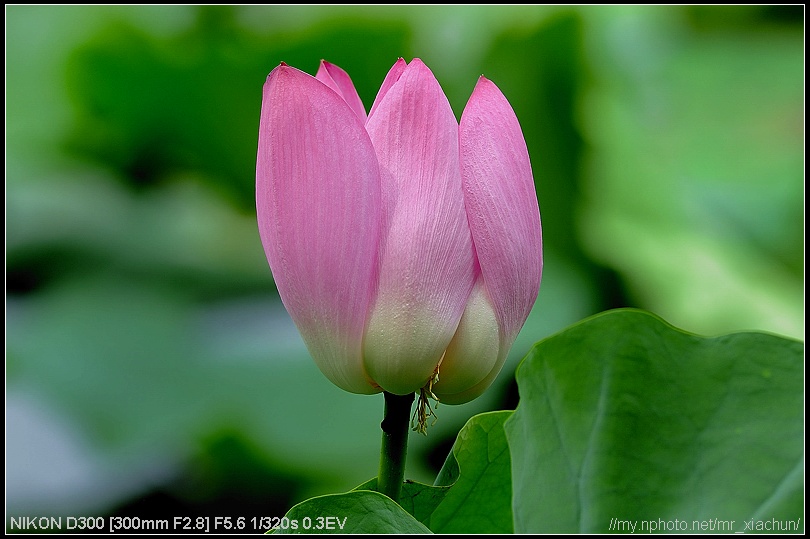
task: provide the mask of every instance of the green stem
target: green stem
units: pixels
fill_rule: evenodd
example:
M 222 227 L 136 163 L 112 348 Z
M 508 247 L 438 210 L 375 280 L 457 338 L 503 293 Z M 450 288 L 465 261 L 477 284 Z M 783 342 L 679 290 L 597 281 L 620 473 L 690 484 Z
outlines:
M 378 481 L 378 491 L 386 495 L 398 504 L 403 482 L 407 449 L 408 429 L 414 395 L 413 393 L 402 396 L 384 392 L 385 402 L 384 418 L 381 424 L 381 428 L 383 432 L 382 441 L 380 467 Z

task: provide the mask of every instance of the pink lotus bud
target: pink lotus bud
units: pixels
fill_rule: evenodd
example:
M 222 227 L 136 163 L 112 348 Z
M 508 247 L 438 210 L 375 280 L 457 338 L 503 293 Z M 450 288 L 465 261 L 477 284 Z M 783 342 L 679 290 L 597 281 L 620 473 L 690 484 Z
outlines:
M 480 395 L 493 381 L 537 297 L 542 265 L 540 219 L 526 146 L 514 112 L 496 86 L 482 76 L 464 112 L 460 128 L 442 90 L 432 73 L 418 58 L 407 64 L 400 58 L 385 78 L 368 118 L 349 76 L 338 67 L 323 61 L 316 78 L 283 64 L 270 72 L 264 87 L 257 162 L 257 214 L 261 238 L 281 297 L 321 371 L 340 388 L 357 393 L 387 392 L 403 395 L 417 391 L 439 375 L 433 391 L 445 402 L 462 403 Z

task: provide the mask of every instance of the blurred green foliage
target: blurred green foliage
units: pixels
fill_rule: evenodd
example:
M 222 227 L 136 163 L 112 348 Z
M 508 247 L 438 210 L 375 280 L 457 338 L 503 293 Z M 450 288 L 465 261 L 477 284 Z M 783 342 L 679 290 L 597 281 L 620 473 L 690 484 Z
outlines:
M 329 384 L 314 366 L 278 300 L 257 234 L 253 204 L 257 132 L 263 79 L 281 60 L 314 74 L 321 57 L 349 71 L 367 108 L 395 58 L 421 57 L 438 77 L 458 117 L 480 73 L 493 80 L 510 100 L 523 127 L 532 160 L 544 228 L 545 270 L 539 299 L 496 385 L 481 399 L 460 407 L 439 406 L 439 421 L 427 438 L 412 436 L 408 477 L 425 480 L 436 473 L 461 425 L 477 411 L 515 407 L 513 368 L 534 342 L 590 314 L 618 305 L 647 308 L 685 330 L 709 334 L 752 328 L 803 337 L 803 255 L 803 7 L 796 7 L 290 6 L 7 6 L 6 10 L 6 226 L 7 398 L 32 397 L 82 442 L 53 437 L 40 455 L 25 444 L 37 421 L 18 421 L 7 433 L 8 513 L 72 514 L 79 508 L 95 513 L 135 511 L 139 517 L 162 511 L 189 514 L 227 505 L 237 491 L 260 497 L 251 476 L 268 485 L 261 502 L 277 514 L 307 496 L 351 488 L 376 473 L 382 398 L 348 395 Z M 98 481 L 127 486 L 105 495 L 32 481 L 34 471 L 72 442 L 91 456 Z

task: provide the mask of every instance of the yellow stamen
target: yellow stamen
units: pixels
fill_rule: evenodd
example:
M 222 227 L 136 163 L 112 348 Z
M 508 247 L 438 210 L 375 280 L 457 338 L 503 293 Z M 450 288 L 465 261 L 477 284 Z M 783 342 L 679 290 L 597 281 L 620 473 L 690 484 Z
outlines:
M 439 401 L 438 397 L 432 391 L 433 385 L 439 381 L 439 364 L 436 369 L 425 385 L 420 390 L 417 406 L 412 417 L 411 426 L 413 430 L 423 435 L 427 435 L 427 419 L 433 416 L 433 420 L 430 425 L 433 426 L 439 418 L 430 404 L 429 399 L 435 400 L 435 407 L 438 407 Z

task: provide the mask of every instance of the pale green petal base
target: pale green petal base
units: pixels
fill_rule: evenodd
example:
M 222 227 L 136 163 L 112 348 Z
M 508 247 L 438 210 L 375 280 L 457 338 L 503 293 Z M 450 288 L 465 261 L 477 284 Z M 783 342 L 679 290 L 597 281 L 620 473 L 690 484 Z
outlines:
M 455 335 L 447 348 L 439 369 L 439 381 L 433 387 L 435 395 L 461 393 L 478 384 L 490 373 L 498 361 L 500 345 L 499 327 L 494 310 L 487 296 L 480 278 L 471 294 Z
M 417 391 L 425 385 L 436 369 L 457 325 L 454 320 L 449 323 L 426 309 L 409 309 L 396 302 L 380 302 L 373 310 L 368 323 L 363 346 L 366 373 L 384 390 L 397 395 L 403 395 Z

